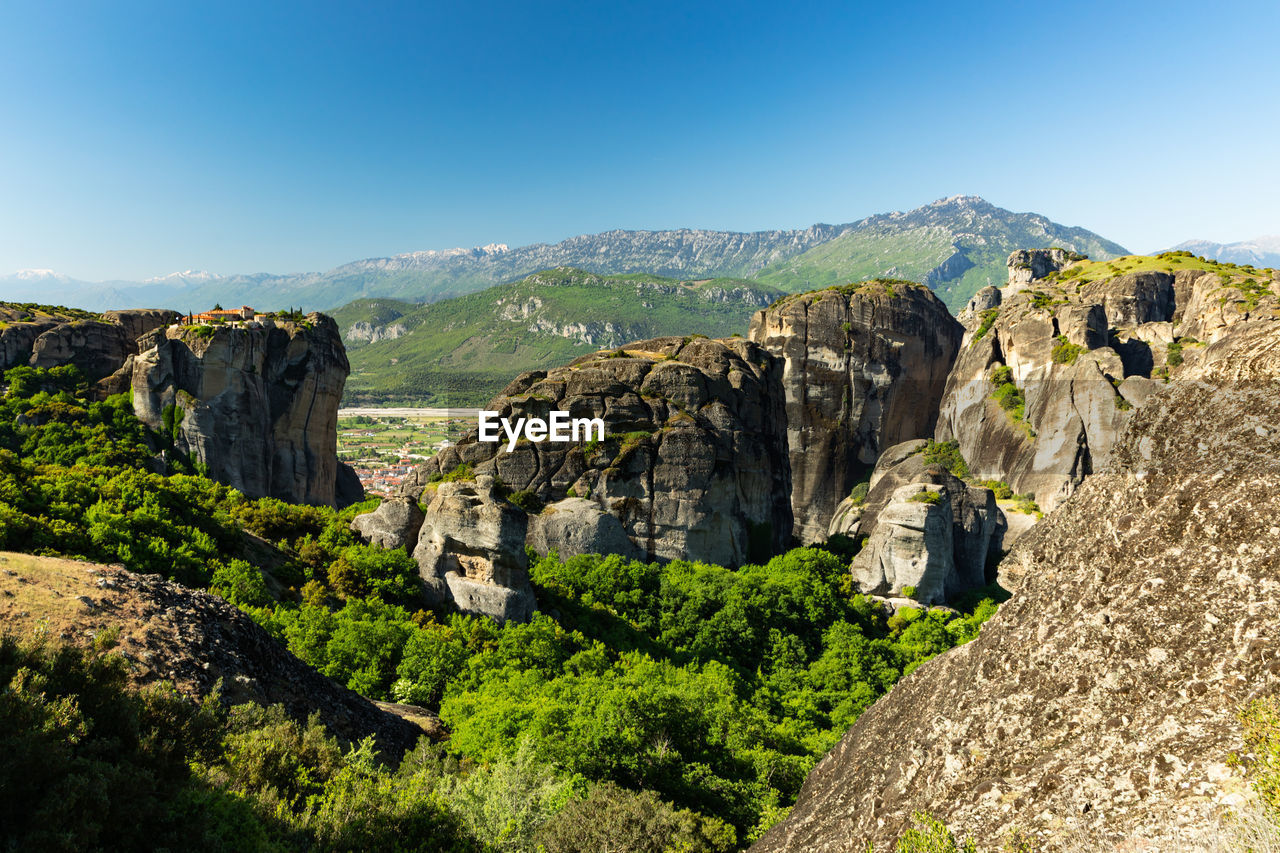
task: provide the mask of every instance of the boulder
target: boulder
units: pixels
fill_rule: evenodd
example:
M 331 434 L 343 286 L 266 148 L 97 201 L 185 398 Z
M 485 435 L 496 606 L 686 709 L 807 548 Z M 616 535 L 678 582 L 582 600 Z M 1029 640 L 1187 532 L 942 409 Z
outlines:
M 413 556 L 417 562 L 430 600 L 437 605 L 456 605 L 462 612 L 491 617 L 498 621 L 528 621 L 537 607 L 528 577 L 525 544 L 527 521 L 526 513 L 499 497 L 492 477 L 481 475 L 474 482 L 460 481 L 443 483 L 438 486 L 426 510 Z
M 868 542 L 853 560 L 852 569 L 855 588 L 862 593 L 884 596 L 899 596 L 914 588 L 910 596 L 923 603 L 942 603 L 959 590 L 953 549 L 951 501 L 944 487 L 924 484 L 903 486 L 894 492 L 890 501 L 880 512 Z
M 497 476 L 514 491 L 530 491 L 548 505 L 579 495 L 619 520 L 627 538 L 645 560 L 691 559 L 732 566 L 766 558 L 787 546 L 792 528 L 790 485 L 780 364 L 758 345 L 738 337 L 722 340 L 670 337 L 637 342 L 574 360 L 568 366 L 522 374 L 486 407 L 514 424 L 524 417 L 549 418 L 552 411 L 566 411 L 571 418 L 600 418 L 605 424 L 606 438 L 582 433 L 573 442 L 521 441 L 508 453 L 506 443 L 482 443 L 475 431 L 418 468 L 404 486 L 404 494 L 417 498 L 433 478 L 468 464 L 476 474 Z
M 357 473 L 351 466 L 339 460 L 337 468 L 335 487 L 335 505 L 339 510 L 361 502 L 365 499 L 365 491 Z
M 839 535 L 852 538 L 858 535 L 864 508 L 865 498 L 856 499 L 851 496 L 844 499 L 837 507 L 828 526 L 827 539 Z
M 539 514 L 530 516 L 526 544 L 536 552 L 544 555 L 554 550 L 561 558 L 582 554 L 616 554 L 628 559 L 640 559 L 643 555 L 627 536 L 622 524 L 616 516 L 607 512 L 595 502 L 581 498 L 567 498 L 549 505 Z
M 364 541 L 388 550 L 402 547 L 411 552 L 416 548 L 420 532 L 425 516 L 417 501 L 406 497 L 391 497 L 383 500 L 375 511 L 355 516 L 350 526 Z
M 7 369 L 15 366 L 29 364 L 36 340 L 50 330 L 61 324 L 57 320 L 43 320 L 38 322 L 7 322 L 0 330 L 0 369 Z
M 748 337 L 782 361 L 795 537 L 804 544 L 825 539 L 835 508 L 865 476 L 887 446 L 931 435 L 947 376 L 960 345 L 963 329 L 927 287 L 899 281 L 874 281 L 786 297 L 753 317 Z

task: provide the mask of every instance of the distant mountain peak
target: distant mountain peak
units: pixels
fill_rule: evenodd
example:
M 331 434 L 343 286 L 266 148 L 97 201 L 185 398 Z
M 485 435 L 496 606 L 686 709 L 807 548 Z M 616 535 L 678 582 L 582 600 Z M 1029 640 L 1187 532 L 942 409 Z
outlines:
M 54 280 L 62 282 L 69 279 L 51 269 L 32 268 L 34 269 L 23 269 L 15 271 L 11 277 L 21 280 L 26 281 Z
M 217 274 L 202 270 L 188 270 L 174 272 L 161 276 L 145 279 L 143 283 L 167 283 L 181 280 L 187 282 L 206 282 L 218 280 L 223 277 Z
M 990 205 L 984 198 L 976 195 L 959 194 L 938 199 L 927 206 L 930 207 L 940 207 Z
M 1229 243 L 1222 243 L 1205 240 L 1187 240 L 1173 247 L 1174 250 L 1190 251 L 1194 254 L 1224 262 L 1252 265 L 1266 267 L 1280 268 L 1280 235 L 1270 235 Z

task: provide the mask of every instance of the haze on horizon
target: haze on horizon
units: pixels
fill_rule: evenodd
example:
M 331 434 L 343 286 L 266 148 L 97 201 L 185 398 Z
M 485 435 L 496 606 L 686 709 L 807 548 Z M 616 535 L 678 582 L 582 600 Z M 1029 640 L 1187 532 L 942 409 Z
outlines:
M 224 273 L 321 271 L 358 258 L 498 243 L 516 246 L 619 228 L 656 230 L 683 227 L 748 231 L 845 222 L 962 193 L 1094 231 L 1138 251 L 1152 251 L 1193 238 L 1231 242 L 1279 232 L 1280 59 L 1260 37 L 1280 29 L 1280 6 L 1254 1 L 1218 5 L 1077 3 L 1051 10 L 1015 3 L 776 4 L 589 3 L 460 5 L 252 4 L 21 2 L 0 9 L 0 199 L 0 272 L 45 267 L 82 280 L 141 279 L 192 268 Z

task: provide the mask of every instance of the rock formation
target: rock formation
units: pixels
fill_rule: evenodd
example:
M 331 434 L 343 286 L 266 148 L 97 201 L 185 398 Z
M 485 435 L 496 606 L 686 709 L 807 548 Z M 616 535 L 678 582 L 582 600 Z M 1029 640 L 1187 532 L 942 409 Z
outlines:
M 49 639 L 88 644 L 97 633 L 117 632 L 117 651 L 127 658 L 130 683 L 139 688 L 162 683 L 197 702 L 215 695 L 226 706 L 249 702 L 261 705 L 281 704 L 292 718 L 303 721 L 316 714 L 332 735 L 353 744 L 372 734 L 383 757 L 394 766 L 424 733 L 421 728 L 324 676 L 298 658 L 250 616 L 213 593 L 192 589 L 152 574 L 135 574 L 120 567 L 12 553 L 0 553 L 0 603 L 0 620 L 14 635 L 26 635 L 71 620 L 74 630 L 51 634 Z
M 363 540 L 387 550 L 404 547 L 410 554 L 416 547 L 419 535 L 425 516 L 417 501 L 407 497 L 391 497 L 383 500 L 375 511 L 358 515 L 353 520 L 350 526 Z
M 905 586 L 914 588 L 913 598 L 925 604 L 941 604 L 969 590 L 979 588 L 994 580 L 994 559 L 1000 555 L 1007 523 L 990 489 L 968 485 L 939 465 L 925 462 L 923 441 L 911 441 L 888 449 L 873 474 L 868 493 L 854 512 L 843 504 L 833 519 L 833 530 L 867 543 L 853 560 L 852 571 L 856 590 L 878 596 L 901 596 Z M 840 520 L 844 529 L 834 529 Z
M 432 494 L 413 555 L 417 562 L 429 597 L 433 604 L 454 604 L 463 612 L 489 616 L 499 621 L 527 621 L 537 607 L 528 577 L 525 544 L 527 517 L 523 511 L 502 499 L 495 489 L 493 477 L 480 475 L 472 482 L 448 482 L 427 489 Z
M 572 418 L 602 418 L 607 432 L 604 442 L 581 436 L 579 442 L 521 442 L 509 453 L 504 443 L 482 443 L 475 432 L 419 468 L 405 494 L 416 499 L 431 480 L 469 464 L 475 473 L 497 476 L 510 490 L 531 492 L 546 504 L 572 497 L 587 499 L 618 519 L 629 541 L 645 559 L 693 559 L 734 566 L 765 557 L 787 545 L 792 525 L 780 366 L 761 347 L 742 339 L 668 338 L 630 343 L 619 349 L 584 356 L 564 367 L 522 374 L 488 407 L 513 422 L 528 415 L 547 418 L 552 410 L 568 412 Z M 539 522 L 534 529 L 553 532 L 556 525 Z
M 621 522 L 616 516 L 607 512 L 593 501 L 575 497 L 556 502 L 545 507 L 540 513 L 529 516 L 527 545 L 540 554 L 555 552 L 562 558 L 583 554 L 617 554 L 629 559 L 640 559 L 644 555 L 629 539 Z
M 836 506 L 862 478 L 886 447 L 933 433 L 938 404 L 961 340 L 962 328 L 927 287 L 899 281 L 874 281 L 787 297 L 753 317 L 749 337 L 782 361 L 795 536 L 804 543 L 824 540 Z
M 0 320 L 16 314 L 31 317 L 26 321 L 8 322 L 0 332 L 0 370 L 24 363 L 43 368 L 74 365 L 91 381 L 95 382 L 114 373 L 124 365 L 128 357 L 139 352 L 138 338 L 156 329 L 177 321 L 178 312 L 156 309 L 109 311 L 94 320 L 84 312 L 55 313 L 23 311 L 5 307 L 0 310 Z
M 1074 261 L 1082 260 L 1087 256 L 1059 248 L 1049 249 L 1025 249 L 1012 252 L 1006 261 L 1009 272 L 1006 295 L 1011 295 L 1024 289 L 1034 280 L 1043 279 L 1053 272 L 1059 271 Z
M 135 341 L 129 338 L 122 326 L 112 323 L 87 320 L 60 324 L 40 334 L 33 343 L 29 363 L 36 367 L 55 367 L 70 364 L 80 369 L 90 381 L 96 381 L 110 375 L 120 368 L 131 353 L 137 349 Z
M 1001 565 L 1001 578 L 1021 584 L 976 640 L 920 667 L 865 713 L 811 774 L 792 813 L 754 846 L 753 851 L 839 851 L 892 844 L 915 810 L 930 811 L 957 832 L 995 849 L 1014 827 L 1032 836 L 1034 849 L 1170 849 L 1175 835 L 1211 827 L 1225 808 L 1240 806 L 1246 787 L 1228 765 L 1229 756 L 1241 748 L 1237 711 L 1251 699 L 1280 689 L 1280 662 L 1272 638 L 1280 635 L 1280 535 L 1274 511 L 1280 476 L 1280 323 L 1273 318 L 1242 322 L 1198 357 L 1193 376 L 1163 386 L 1132 414 L 1109 455 L 1107 468 L 1086 480 L 1075 495 L 1027 534 Z
M 250 497 L 274 497 L 297 503 L 334 505 L 337 499 L 336 420 L 348 363 L 335 323 L 325 315 L 311 314 L 299 322 L 265 320 L 256 328 L 170 326 L 143 337 L 143 350 L 130 364 L 135 411 L 143 422 L 172 441 L 173 449 L 208 467 L 210 477 L 235 487 Z
M 1010 282 L 998 307 L 978 324 L 971 319 L 966 341 L 947 382 L 936 432 L 938 440 L 956 439 L 976 478 L 1006 481 L 1016 493 L 1032 493 L 1042 508 L 1051 509 L 1072 493 L 1089 474 L 1104 467 L 1117 436 L 1134 408 L 1142 405 L 1161 381 L 1188 374 L 1200 356 L 1200 344 L 1216 341 L 1233 325 L 1254 316 L 1268 316 L 1277 304 L 1267 276 L 1261 284 L 1245 277 L 1190 268 L 1176 271 L 1139 270 L 1082 283 L 1073 283 L 1070 265 L 1062 267 L 1052 252 L 1014 253 L 1010 258 Z

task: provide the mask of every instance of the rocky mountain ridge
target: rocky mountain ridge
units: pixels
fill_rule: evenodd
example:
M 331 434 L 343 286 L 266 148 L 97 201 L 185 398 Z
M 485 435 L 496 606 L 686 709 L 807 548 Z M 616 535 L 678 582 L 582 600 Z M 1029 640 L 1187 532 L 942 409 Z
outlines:
M 911 211 L 881 214 L 841 225 L 817 224 L 805 229 L 731 232 L 689 228 L 653 231 L 615 230 L 573 237 L 558 243 L 509 248 L 501 245 L 408 254 L 355 261 L 327 271 L 282 275 L 180 275 L 147 282 L 81 282 L 63 278 L 58 288 L 65 301 L 100 310 L 122 304 L 152 304 L 187 312 L 208 304 L 248 304 L 265 311 L 300 305 L 309 310 L 330 310 L 359 298 L 392 297 L 413 301 L 434 301 L 483 289 L 550 268 L 569 265 L 600 274 L 640 273 L 685 279 L 723 276 L 756 279 L 795 292 L 825 285 L 884 276 L 911 278 L 939 288 L 944 300 L 956 311 L 978 287 L 998 282 L 1004 256 L 1013 249 L 1039 245 L 1061 245 L 1099 257 L 1124 253 L 1121 248 L 1083 229 L 1060 226 L 1039 215 L 1011 213 L 972 196 L 952 196 Z M 0 296 L 15 299 L 41 299 L 46 286 L 28 277 L 0 277 Z M 799 258 L 829 243 L 831 250 Z
M 1260 267 L 1280 267 L 1280 235 L 1270 235 L 1229 243 L 1221 243 L 1205 240 L 1188 240 L 1174 246 L 1172 250 L 1188 251 L 1196 255 L 1220 261 L 1238 264 L 1249 264 Z

